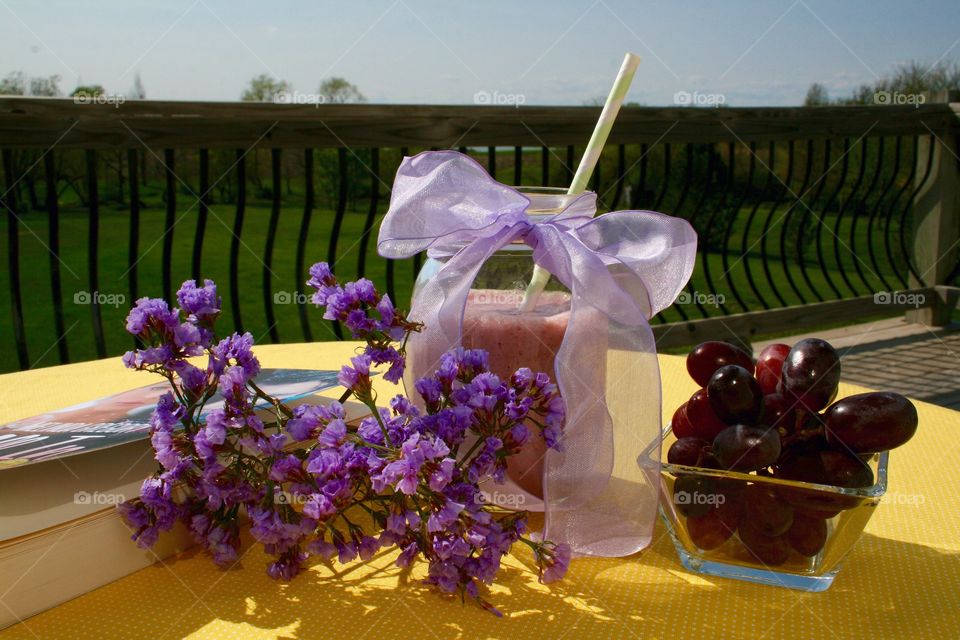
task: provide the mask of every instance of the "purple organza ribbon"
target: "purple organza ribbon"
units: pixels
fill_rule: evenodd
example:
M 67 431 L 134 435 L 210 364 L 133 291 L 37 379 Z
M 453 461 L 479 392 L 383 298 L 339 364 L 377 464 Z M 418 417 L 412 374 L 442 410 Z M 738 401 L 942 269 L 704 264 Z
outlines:
M 445 262 L 438 272 L 421 286 L 413 300 L 409 317 L 426 325 L 424 331 L 410 339 L 411 376 L 429 374 L 445 351 L 460 345 L 464 310 L 470 288 L 484 262 L 502 247 L 518 239 L 531 246 L 533 260 L 563 283 L 571 292 L 570 320 L 556 359 L 554 375 L 567 409 L 561 451 L 548 450 L 544 462 L 545 538 L 567 543 L 580 555 L 623 556 L 649 545 L 657 512 L 659 456 L 638 467 L 636 458 L 646 449 L 659 452 L 661 409 L 659 368 L 649 318 L 672 303 L 688 281 L 694 267 L 697 238 L 690 224 L 681 219 L 649 211 L 616 211 L 595 218 L 596 194 L 589 192 L 565 200 L 566 206 L 554 216 L 532 218 L 526 213 L 531 200 L 515 189 L 497 182 L 471 157 L 452 151 L 434 151 L 403 159 L 395 178 L 390 207 L 379 228 L 378 251 L 385 258 L 406 258 L 422 251 Z

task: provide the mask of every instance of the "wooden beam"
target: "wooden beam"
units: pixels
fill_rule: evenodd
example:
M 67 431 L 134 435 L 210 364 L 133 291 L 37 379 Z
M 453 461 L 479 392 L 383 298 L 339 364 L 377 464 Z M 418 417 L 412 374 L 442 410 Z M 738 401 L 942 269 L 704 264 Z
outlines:
M 149 146 L 153 148 L 246 148 L 259 140 L 262 147 L 370 147 L 531 146 L 580 144 L 589 138 L 600 109 L 592 107 L 516 107 L 401 105 L 301 105 L 297 104 L 131 101 L 120 104 L 75 104 L 72 99 L 5 97 L 0 98 L 0 146 L 11 148 L 109 148 Z M 927 104 L 918 106 L 775 107 L 755 108 L 623 108 L 611 133 L 609 144 L 762 141 L 868 135 L 911 135 L 956 130 L 958 118 L 949 104 Z
M 950 287 L 934 288 L 930 287 L 893 292 L 883 292 L 861 297 L 768 310 L 764 310 L 654 326 L 653 331 L 659 349 L 695 344 L 709 340 L 728 340 L 742 343 L 745 338 L 755 338 L 761 335 L 785 332 L 798 332 L 808 328 L 826 324 L 862 322 L 866 318 L 910 309 L 927 308 L 935 304 L 944 296 L 956 294 L 956 289 Z

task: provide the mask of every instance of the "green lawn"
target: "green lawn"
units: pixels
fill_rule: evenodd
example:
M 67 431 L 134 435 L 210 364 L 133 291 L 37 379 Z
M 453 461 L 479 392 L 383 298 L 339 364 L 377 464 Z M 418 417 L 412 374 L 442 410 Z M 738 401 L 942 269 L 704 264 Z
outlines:
M 759 289 L 770 306 L 779 306 L 772 291 L 775 286 L 789 305 L 801 302 L 789 286 L 779 256 L 780 212 L 775 214 L 767 237 L 772 281 L 765 276 L 758 241 L 767 210 L 762 206 L 752 226 L 746 255 L 740 258 L 740 247 L 748 210 L 741 211 L 730 237 L 726 275 L 720 251 L 707 253 L 714 287 L 709 286 L 700 256 L 692 281 L 693 289 L 703 296 L 723 296 L 730 312 L 742 310 L 732 294 L 731 284 L 739 291 L 749 310 L 763 308 L 746 281 L 748 265 Z M 45 366 L 58 363 L 50 287 L 50 257 L 45 247 L 49 231 L 44 212 L 24 216 L 20 230 L 21 272 L 26 335 L 32 366 Z M 88 291 L 87 211 L 75 208 L 61 212 L 61 271 L 66 335 L 71 361 L 97 357 L 92 337 L 90 305 L 74 304 L 75 293 Z M 108 206 L 100 211 L 99 293 L 122 300 L 122 304 L 102 306 L 104 330 L 109 354 L 122 353 L 132 342 L 121 329 L 130 301 L 127 268 L 129 212 Z M 242 326 L 262 342 L 269 342 L 262 290 L 264 248 L 270 211 L 266 206 L 250 206 L 245 215 L 239 263 Z M 203 247 L 203 275 L 218 281 L 224 300 L 224 325 L 231 328 L 235 324 L 229 299 L 229 255 L 234 213 L 233 205 L 213 205 L 210 212 Z M 138 266 L 138 295 L 161 296 L 162 241 L 165 213 L 160 207 L 141 211 L 140 259 Z M 281 210 L 270 278 L 274 292 L 304 292 L 307 288 L 295 278 L 295 255 L 302 209 L 290 206 Z M 338 247 L 337 272 L 346 277 L 355 277 L 365 213 L 347 213 L 344 218 Z M 174 230 L 173 287 L 189 277 L 197 217 L 196 209 L 183 215 Z M 808 302 L 816 301 L 815 290 L 828 299 L 836 298 L 815 260 L 815 244 L 804 251 L 812 289 L 804 280 L 792 254 L 788 262 L 794 280 Z M 307 265 L 326 258 L 334 213 L 328 210 L 315 210 L 307 242 Z M 0 355 L 0 370 L 8 371 L 17 369 L 10 319 L 9 297 L 0 296 L 0 338 L 5 343 Z M 864 224 L 857 239 L 857 252 L 872 292 L 885 289 L 877 274 L 895 282 L 893 268 L 882 254 L 881 271 L 875 274 L 866 252 L 866 230 Z M 295 304 L 275 306 L 280 341 L 299 341 L 304 339 Z M 366 275 L 384 287 L 387 263 L 375 251 L 376 227 L 367 247 Z M 395 284 L 399 304 L 407 304 L 414 278 L 411 260 L 396 264 Z M 334 339 L 329 323 L 320 319 L 320 312 L 310 307 L 309 316 L 314 340 Z M 845 296 L 851 295 L 842 281 L 833 258 L 833 235 L 823 232 L 830 275 Z M 855 255 L 841 244 L 841 262 L 861 294 L 869 292 L 854 271 Z M 700 297 L 711 316 L 723 313 L 711 298 Z M 676 306 L 663 314 L 668 321 L 681 319 Z M 0 271 L 0 287 L 8 291 L 8 270 Z M 691 317 L 700 317 L 695 305 L 682 305 Z M 843 222 L 840 237 L 848 238 L 848 222 Z
M 34 367 L 58 364 L 50 280 L 50 255 L 46 249 L 48 227 L 45 212 L 24 216 L 19 235 L 24 318 L 30 361 Z M 60 254 L 64 319 L 71 362 L 95 358 L 90 305 L 74 304 L 75 293 L 88 292 L 87 215 L 85 210 L 61 211 L 60 226 Z M 133 341 L 123 330 L 123 322 L 130 304 L 128 269 L 129 212 L 112 208 L 101 209 L 99 230 L 99 294 L 121 300 L 123 304 L 101 306 L 108 353 L 117 354 L 129 348 Z M 260 342 L 269 342 L 262 290 L 264 254 L 270 207 L 254 206 L 246 209 L 239 256 L 240 310 L 243 326 Z M 223 326 L 232 327 L 235 323 L 229 299 L 229 258 L 235 207 L 213 205 L 210 210 L 203 247 L 202 274 L 217 281 L 224 299 Z M 306 292 L 308 288 L 295 278 L 295 258 L 302 208 L 282 208 L 269 278 L 274 292 Z M 141 212 L 138 294 L 142 296 L 161 296 L 161 269 L 165 211 L 153 208 Z M 191 263 L 197 215 L 196 208 L 180 219 L 174 230 L 172 281 L 176 290 L 180 282 L 191 277 Z M 355 277 L 365 214 L 351 213 L 344 216 L 337 254 L 337 272 L 348 277 Z M 314 211 L 306 247 L 306 266 L 326 258 L 334 215 L 331 210 Z M 12 330 L 9 295 L 0 296 L 0 371 L 16 370 L 17 366 Z M 277 328 L 281 341 L 302 341 L 304 337 L 295 304 L 275 305 Z M 387 263 L 375 253 L 375 230 L 367 251 L 366 275 L 384 287 Z M 409 299 L 413 278 L 412 264 L 397 264 L 395 277 L 397 296 L 405 303 Z M 314 340 L 334 339 L 329 323 L 321 319 L 321 313 L 311 306 L 309 313 Z M 9 272 L 5 267 L 0 274 L 0 286 L 5 293 L 9 291 Z M 0 226 L 5 236 L 7 222 L 5 216 Z
M 802 208 L 791 213 L 787 234 L 788 267 L 804 300 L 791 289 L 780 256 L 779 240 L 784 223 L 785 203 L 773 215 L 766 238 L 770 278 L 764 273 L 760 239 L 771 203 L 760 203 L 749 231 L 745 228 L 753 203 L 744 203 L 730 226 L 726 267 L 720 247 L 715 244 L 706 254 L 713 285 L 707 280 L 703 253 L 699 257 L 691 283 L 710 316 L 724 313 L 716 302 L 722 297 L 728 312 L 763 309 L 760 299 L 748 284 L 747 269 L 768 306 L 781 306 L 773 291 L 778 291 L 788 305 L 837 297 L 826 280 L 831 278 L 844 298 L 853 295 L 841 277 L 834 255 L 834 213 L 825 213 L 822 237 L 827 268 L 824 274 L 816 259 L 816 246 L 811 238 L 801 244 L 809 282 L 801 274 L 795 248 Z M 47 366 L 59 363 L 51 293 L 47 212 L 22 209 L 19 230 L 21 282 L 30 365 Z M 96 358 L 90 305 L 75 303 L 75 295 L 90 291 L 87 254 L 88 212 L 69 189 L 60 198 L 60 244 L 62 295 L 70 361 Z M 101 205 L 99 228 L 99 293 L 117 304 L 101 306 L 108 354 L 118 354 L 131 347 L 132 339 L 123 332 L 123 321 L 132 302 L 127 271 L 130 216 L 127 208 L 112 203 Z M 249 189 L 239 256 L 240 312 L 243 326 L 260 342 L 270 342 L 263 300 L 264 254 L 270 209 L 261 189 Z M 848 246 L 852 216 L 846 213 L 839 228 L 839 261 L 860 295 L 887 289 L 882 277 L 895 289 L 901 287 L 895 274 L 905 271 L 896 240 L 894 244 L 895 263 L 891 264 L 883 249 L 883 226 L 873 229 L 877 266 L 868 258 L 866 220 L 861 216 L 853 246 Z M 141 296 L 161 296 L 161 274 L 165 210 L 162 200 L 163 182 L 156 174 L 142 190 L 137 293 Z M 295 273 L 296 250 L 303 207 L 303 178 L 286 181 L 269 279 L 274 293 L 307 293 Z M 231 203 L 211 205 L 203 246 L 202 275 L 218 281 L 224 301 L 224 331 L 235 326 L 229 289 L 229 255 L 236 208 Z M 188 191 L 179 188 L 177 222 L 173 232 L 172 289 L 191 276 L 192 253 L 198 215 Z M 355 278 L 367 205 L 362 194 L 356 198 L 358 211 L 348 211 L 344 217 L 337 249 L 336 271 L 342 277 Z M 7 262 L 0 273 L 0 372 L 18 369 L 11 317 Z M 328 207 L 314 210 L 308 236 L 305 266 L 326 259 L 335 213 Z M 376 232 L 389 198 L 382 188 L 380 205 L 366 252 L 366 275 L 385 289 L 387 262 L 376 254 Z M 304 337 L 296 304 L 274 306 L 280 341 L 302 341 Z M 413 261 L 397 262 L 394 276 L 397 304 L 407 306 L 414 276 Z M 675 211 L 682 177 L 674 175 L 661 210 L 689 217 L 697 199 L 692 190 L 681 211 Z M 541 182 L 539 151 L 523 153 L 523 184 Z M 310 305 L 308 315 L 314 340 L 335 339 L 328 322 L 322 320 L 320 312 Z M 499 180 L 513 182 L 513 153 L 510 149 L 497 155 Z M 691 318 L 701 317 L 698 308 L 690 302 L 668 309 L 658 321 L 682 320 L 680 308 Z M 400 155 L 392 152 L 381 156 L 381 176 L 389 183 Z M 563 184 L 566 178 L 558 154 L 551 157 L 551 184 Z M 107 198 L 117 183 L 104 173 L 100 199 Z M 694 224 L 703 233 L 710 206 L 698 213 Z M 317 186 L 317 199 L 324 204 L 332 197 L 327 186 Z M 0 216 L 0 234 L 7 235 L 8 215 Z M 602 175 L 616 175 L 607 157 Z M 717 224 L 710 236 L 723 238 L 724 230 Z M 855 271 L 858 262 L 866 278 L 865 284 Z M 190 167 L 178 165 L 178 170 L 194 176 Z M 486 153 L 478 152 L 475 157 L 486 165 Z M 742 238 L 747 234 L 746 252 L 741 255 Z M 743 306 L 734 298 L 734 289 L 742 296 Z M 613 197 L 611 187 L 599 191 Z M 808 233 L 815 220 L 808 218 Z M 653 174 L 647 184 L 657 184 Z

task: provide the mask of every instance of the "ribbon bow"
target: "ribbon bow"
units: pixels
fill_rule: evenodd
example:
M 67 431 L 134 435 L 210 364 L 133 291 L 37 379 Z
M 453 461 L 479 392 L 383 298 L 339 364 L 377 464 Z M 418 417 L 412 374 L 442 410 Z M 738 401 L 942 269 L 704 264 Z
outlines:
M 506 244 L 519 240 L 531 246 L 533 261 L 551 273 L 570 290 L 570 317 L 560 350 L 556 353 L 554 375 L 567 409 L 561 451 L 549 450 L 544 459 L 545 536 L 556 542 L 565 542 L 581 555 L 621 556 L 634 553 L 649 544 L 656 516 L 659 485 L 659 457 L 638 467 L 637 459 L 645 449 L 659 453 L 660 423 L 660 377 L 649 319 L 674 301 L 692 274 L 696 255 L 696 233 L 683 219 L 647 211 L 616 211 L 595 218 L 596 193 L 557 197 L 558 213 L 547 216 L 530 216 L 530 199 L 513 188 L 497 182 L 472 158 L 454 151 L 436 151 L 405 158 L 397 171 L 388 212 L 379 227 L 378 252 L 386 258 L 406 258 L 422 251 L 444 262 L 436 274 L 421 285 L 411 305 L 410 319 L 426 324 L 423 332 L 410 338 L 410 378 L 429 374 L 443 352 L 460 345 L 464 311 L 470 289 L 483 263 Z M 525 495 L 524 508 L 541 508 L 537 497 Z

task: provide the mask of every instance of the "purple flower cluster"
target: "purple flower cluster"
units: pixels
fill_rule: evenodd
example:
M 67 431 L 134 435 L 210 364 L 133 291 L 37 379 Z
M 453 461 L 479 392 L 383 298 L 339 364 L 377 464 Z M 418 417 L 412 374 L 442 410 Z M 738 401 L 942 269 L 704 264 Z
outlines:
M 348 423 L 342 404 L 302 404 L 291 410 L 259 390 L 254 380 L 260 369 L 250 334 L 234 334 L 217 342 L 213 334 L 221 303 L 213 282 L 186 282 L 177 294 L 179 309 L 171 309 L 160 300 L 141 299 L 130 313 L 126 326 L 146 346 L 123 357 L 127 366 L 158 372 L 172 382 L 172 392 L 161 397 L 151 419 L 151 441 L 160 470 L 143 484 L 140 499 L 121 508 L 139 544 L 147 546 L 180 520 L 221 566 L 232 566 L 239 556 L 241 514 L 249 516 L 251 534 L 273 558 L 266 571 L 277 579 L 292 579 L 312 556 L 327 562 L 367 561 L 383 549 L 397 548 L 396 564 L 404 568 L 420 557 L 429 564 L 426 582 L 442 591 L 469 596 L 495 612 L 480 596 L 481 585 L 493 583 L 503 557 L 518 540 L 533 547 L 544 582 L 562 577 L 571 559 L 568 547 L 526 539 L 527 513 L 502 510 L 485 499 L 479 484 L 489 477 L 502 480 L 508 459 L 535 435 L 558 449 L 565 408 L 549 376 L 522 368 L 505 381 L 490 372 L 487 352 L 460 348 L 444 355 L 435 373 L 416 382 L 419 406 L 403 395 L 394 396 L 389 409 L 376 406 L 370 368 L 388 363 L 384 379 L 396 381 L 403 375 L 406 338 L 418 328 L 366 279 L 340 286 L 324 262 L 310 269 L 315 302 L 326 308 L 324 318 L 343 322 L 367 347 L 339 372 L 339 382 L 372 411 L 360 424 Z M 223 406 L 201 416 L 202 407 L 218 391 L 224 398 Z M 255 410 L 258 398 L 273 407 L 270 420 Z M 189 362 L 188 357 L 207 354 L 205 369 Z
M 419 329 L 419 325 L 408 321 L 402 313 L 398 313 L 388 295 L 378 293 L 370 280 L 363 278 L 341 286 L 336 280 L 328 264 L 320 261 L 310 268 L 310 278 L 306 283 L 317 291 L 312 296 L 313 303 L 325 307 L 324 318 L 342 322 L 350 331 L 353 338 L 366 341 L 365 355 L 369 358 L 367 364 L 390 365 L 383 378 L 395 383 L 402 378 L 405 366 L 405 336 Z M 350 367 L 344 367 L 344 375 L 351 376 Z M 390 343 L 400 343 L 399 349 Z

